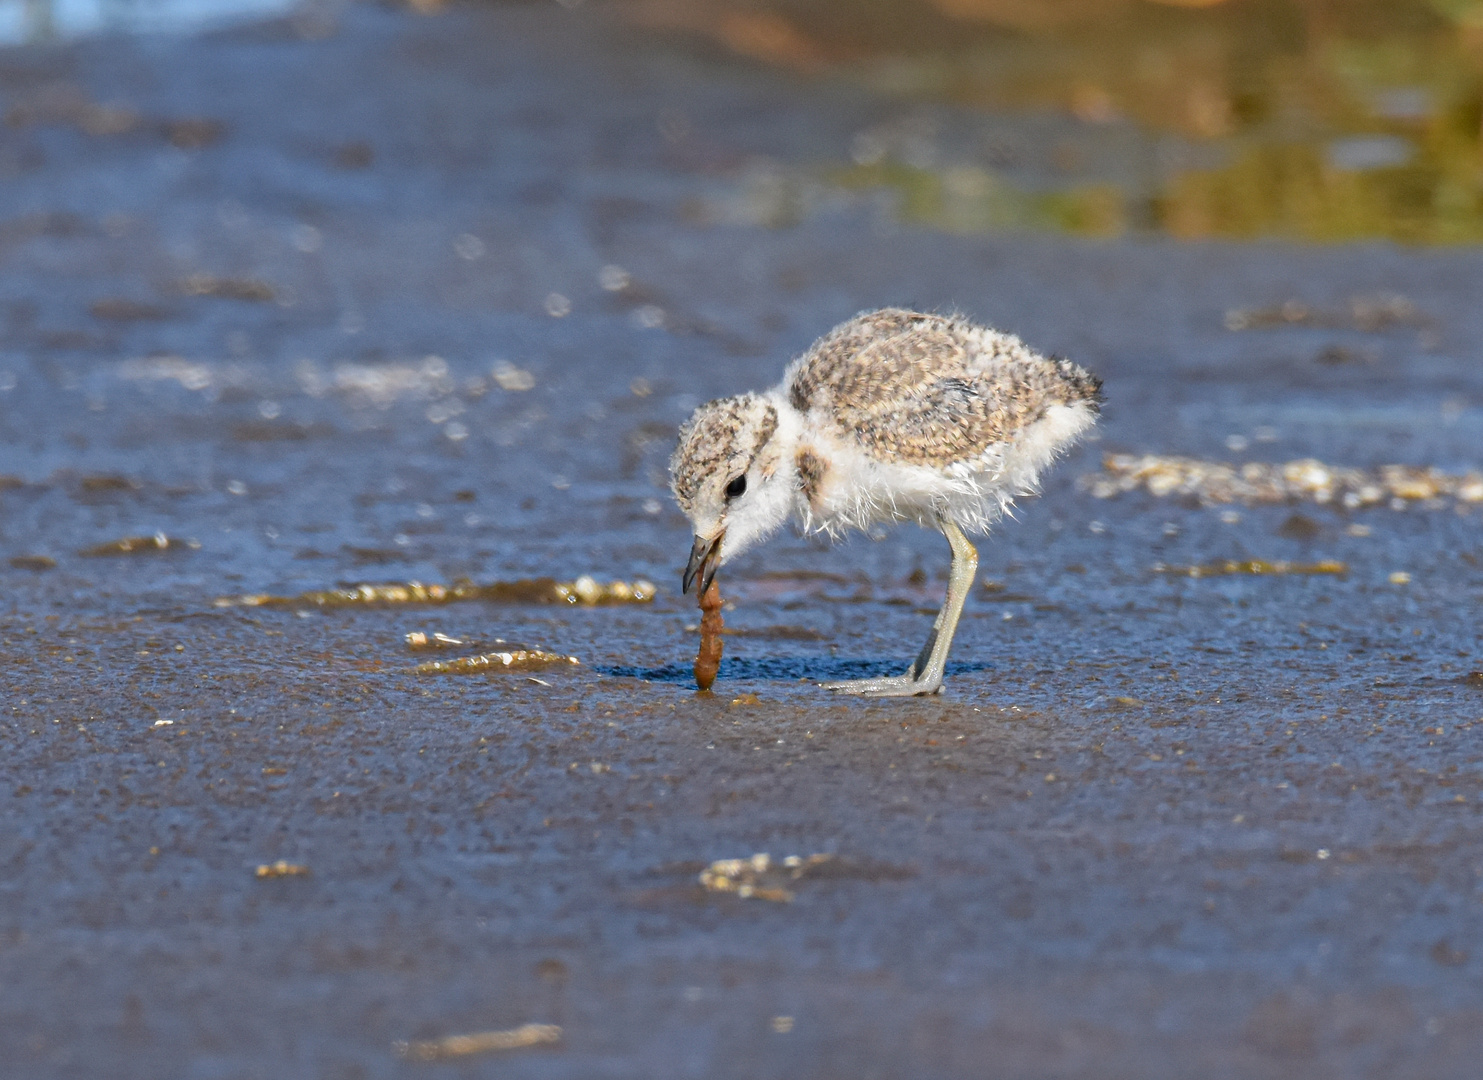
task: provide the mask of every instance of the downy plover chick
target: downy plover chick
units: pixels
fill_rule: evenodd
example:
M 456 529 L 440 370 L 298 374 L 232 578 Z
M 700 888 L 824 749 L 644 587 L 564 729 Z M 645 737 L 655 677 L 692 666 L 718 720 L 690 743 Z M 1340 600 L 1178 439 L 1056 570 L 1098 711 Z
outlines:
M 1015 497 L 1036 491 L 1040 471 L 1097 421 L 1101 381 L 1070 361 L 1041 356 L 1018 339 L 955 317 L 884 308 L 857 316 L 832 330 L 789 366 L 779 387 L 704 403 L 683 426 L 670 465 L 672 491 L 696 534 L 682 586 L 687 593 L 697 579 L 703 595 L 718 567 L 795 517 L 805 530 L 837 535 L 883 522 L 911 521 L 943 532 L 953 552 L 947 594 L 924 647 L 906 675 L 823 684 L 830 690 L 896 697 L 938 692 L 951 642 L 976 571 L 978 554 L 963 533 L 985 531 L 1011 508 Z

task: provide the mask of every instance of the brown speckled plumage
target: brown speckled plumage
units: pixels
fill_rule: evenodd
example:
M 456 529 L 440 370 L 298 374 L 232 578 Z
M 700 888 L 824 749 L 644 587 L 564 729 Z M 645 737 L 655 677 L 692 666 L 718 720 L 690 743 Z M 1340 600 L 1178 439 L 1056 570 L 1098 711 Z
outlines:
M 788 401 L 801 412 L 826 419 L 838 437 L 851 440 L 879 461 L 940 466 L 976 459 L 1040 419 L 1050 405 L 1084 401 L 1095 407 L 1100 398 L 1100 382 L 1069 361 L 1046 358 L 1027 348 L 1016 338 L 980 328 L 964 320 L 886 308 L 856 317 L 827 334 L 794 366 L 787 384 Z
M 810 449 L 806 447 L 799 450 L 796 457 L 796 466 L 798 474 L 799 489 L 805 500 L 812 506 L 817 505 L 827 469 L 826 464 Z
M 758 429 L 755 444 L 747 467 L 750 468 L 752 462 L 756 460 L 776 432 L 778 424 L 778 415 L 775 407 L 768 403 L 764 410 L 762 419 L 758 425 Z
M 747 471 L 777 430 L 777 409 L 754 394 L 708 402 L 681 429 L 678 444 L 671 465 L 673 491 L 681 506 L 688 511 L 708 478 L 722 474 L 727 479 Z M 739 444 L 738 437 L 750 427 L 755 429 L 743 446 Z M 761 413 L 754 423 L 750 416 L 755 407 Z

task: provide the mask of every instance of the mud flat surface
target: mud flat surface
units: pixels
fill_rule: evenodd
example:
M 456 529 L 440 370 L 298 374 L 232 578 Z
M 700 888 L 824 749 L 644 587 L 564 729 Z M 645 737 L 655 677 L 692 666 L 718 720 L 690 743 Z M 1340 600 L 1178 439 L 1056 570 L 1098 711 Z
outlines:
M 9 1076 L 236 1077 L 1467 1077 L 1483 1052 L 1483 508 L 1463 480 L 1346 499 L 1299 467 L 1283 501 L 1223 501 L 1188 472 L 1121 490 L 1102 455 L 1162 455 L 1226 464 L 1314 461 L 1375 475 L 1385 464 L 1465 477 L 1483 463 L 1483 253 L 1386 247 L 1184 246 L 1160 240 L 950 235 L 899 225 L 870 194 L 796 199 L 777 189 L 789 170 L 846 161 L 853 135 L 906 107 L 829 84 L 769 72 L 610 23 L 603 9 L 499 4 L 427 19 L 361 7 L 201 37 L 105 41 L 0 53 L 0 1060 Z M 722 573 L 730 635 L 716 693 L 697 697 L 690 683 L 694 605 L 676 595 L 690 536 L 663 490 L 673 428 L 700 399 L 769 383 L 814 336 L 856 310 L 891 302 L 957 308 L 1076 358 L 1105 376 L 1101 440 L 1083 448 L 981 549 L 984 585 L 971 599 L 941 698 L 857 703 L 828 697 L 812 681 L 901 668 L 914 655 L 945 584 L 945 545 L 915 529 L 834 548 L 786 535 Z M 365 602 L 241 603 L 367 584 L 650 581 L 654 599 L 589 603 L 548 590 L 429 602 L 426 589 L 362 593 Z M 418 665 L 462 656 L 522 657 L 465 665 L 463 674 L 419 674 Z

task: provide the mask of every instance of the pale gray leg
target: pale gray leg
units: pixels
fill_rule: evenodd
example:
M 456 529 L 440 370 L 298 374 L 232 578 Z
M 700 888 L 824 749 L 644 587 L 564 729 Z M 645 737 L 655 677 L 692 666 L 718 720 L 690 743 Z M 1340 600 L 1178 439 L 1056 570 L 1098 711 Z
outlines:
M 841 681 L 822 684 L 824 688 L 844 693 L 874 696 L 909 696 L 933 694 L 940 690 L 947 658 L 963 607 L 975 579 L 978 561 L 977 552 L 958 527 L 952 521 L 940 520 L 939 525 L 952 548 L 952 561 L 946 599 L 936 618 L 926 643 L 906 675 L 871 679 Z

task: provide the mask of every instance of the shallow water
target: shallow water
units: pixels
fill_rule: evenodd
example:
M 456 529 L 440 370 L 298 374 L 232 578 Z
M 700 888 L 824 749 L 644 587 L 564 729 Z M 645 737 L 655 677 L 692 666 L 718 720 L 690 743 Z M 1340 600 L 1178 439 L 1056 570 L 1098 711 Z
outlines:
M 66 82 L 73 110 L 6 131 L 0 147 L 0 569 L 6 592 L 0 620 L 0 1055 L 46 1076 L 391 1076 L 406 1068 L 393 1047 L 556 1023 L 561 1041 L 429 1069 L 521 1076 L 974 1076 L 992 1059 L 1001 1075 L 1471 1075 L 1478 1051 L 1483 686 L 1481 509 L 1464 498 L 1232 503 L 1143 487 L 1098 498 L 1104 453 L 1378 469 L 1392 463 L 1466 476 L 1483 444 L 1478 252 L 940 234 L 848 202 L 783 227 L 714 222 L 692 211 L 755 165 L 815 163 L 896 107 L 855 87 L 818 85 L 619 28 L 601 11 L 511 4 L 428 19 L 352 8 L 326 37 L 279 22 L 180 41 L 114 41 L 0 54 L 8 99 Z M 990 540 L 940 699 L 843 702 L 813 682 L 900 669 L 917 650 L 945 584 L 946 546 L 916 529 L 890 531 L 836 548 L 786 535 L 724 570 L 726 658 L 713 696 L 689 688 L 698 612 L 676 589 L 690 539 L 662 475 L 676 424 L 704 397 L 768 384 L 811 338 L 860 308 L 895 302 L 957 308 L 1088 365 L 1107 380 L 1105 423 Z M 658 582 L 653 603 L 216 604 L 223 597 L 317 594 L 358 585 L 576 579 Z M 707 891 L 698 876 L 715 862 L 754 854 L 831 856 L 841 870 L 790 880 L 788 904 Z M 580 659 L 535 670 L 427 677 L 417 664 L 521 648 Z M 1398 294 L 1415 320 L 1234 320 L 1233 311 L 1356 311 L 1355 300 Z M 661 122 L 680 103 L 706 140 L 678 150 Z M 1201 573 L 1186 568 L 1332 564 L 1344 573 Z M 126 103 L 136 121 L 100 132 L 96 102 Z M 413 632 L 467 643 L 432 657 L 407 643 Z

